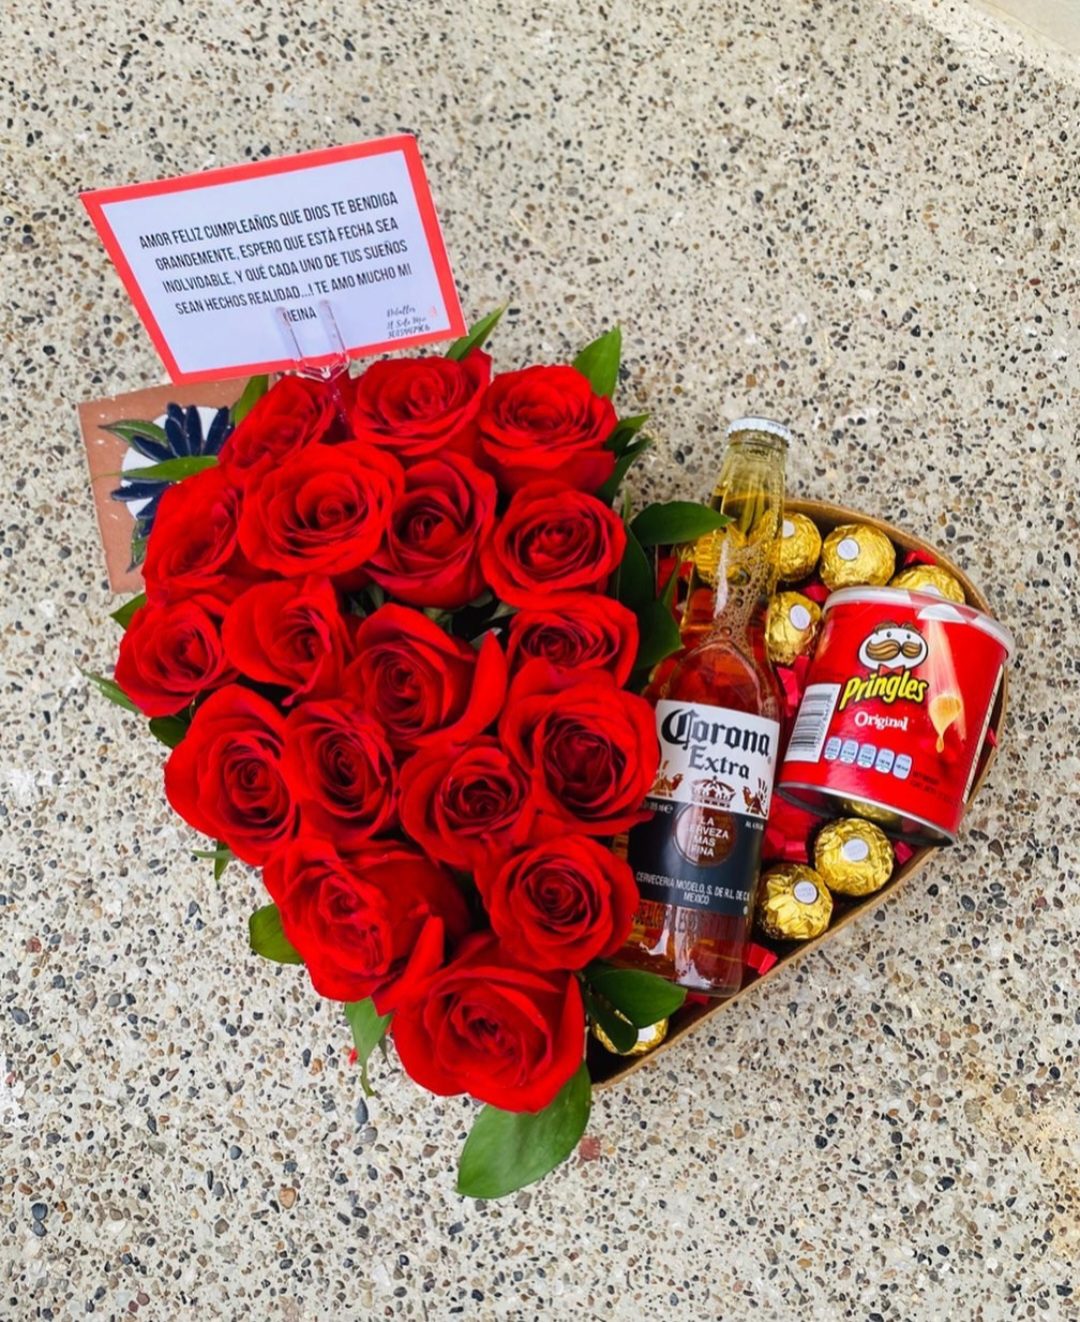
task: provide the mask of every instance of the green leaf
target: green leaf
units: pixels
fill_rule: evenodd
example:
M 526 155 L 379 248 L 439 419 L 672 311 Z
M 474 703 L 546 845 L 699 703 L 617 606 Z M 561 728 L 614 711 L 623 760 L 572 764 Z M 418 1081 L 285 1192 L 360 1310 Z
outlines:
M 621 969 L 599 961 L 589 966 L 585 974 L 588 986 L 592 992 L 620 1011 L 636 1028 L 649 1027 L 671 1014 L 684 1003 L 686 991 L 652 973 L 639 970 Z
M 582 349 L 571 364 L 587 378 L 596 394 L 611 398 L 617 383 L 621 352 L 621 329 L 617 325 Z
M 676 558 L 672 571 L 658 599 L 660 603 L 670 611 L 675 600 L 683 561 Z
M 229 848 L 219 841 L 218 848 L 215 852 L 214 865 L 214 877 L 215 881 L 219 880 L 230 863 L 235 856 Z
M 141 564 L 145 557 L 149 538 L 134 531 L 131 541 L 131 566 L 134 568 Z
M 279 912 L 276 904 L 269 904 L 258 909 L 249 917 L 249 937 L 251 949 L 263 957 L 278 963 L 297 964 L 303 963 L 301 957 L 284 935 Z
M 93 673 L 85 670 L 80 671 L 88 679 L 112 702 L 128 711 L 137 712 L 137 707 L 114 680 Z
M 163 428 L 149 421 L 129 420 L 123 420 L 111 424 L 103 425 L 102 429 L 113 434 L 130 445 L 133 436 L 144 437 L 164 445 L 169 446 L 169 441 Z
M 632 531 L 628 529 L 626 549 L 618 572 L 615 595 L 620 602 L 636 612 L 643 609 L 654 600 L 655 577 L 652 566 L 641 545 Z
M 154 737 L 171 749 L 176 747 L 183 739 L 188 729 L 188 722 L 178 716 L 152 717 L 149 722 L 149 730 Z
M 199 858 L 210 859 L 214 861 L 214 874 L 215 880 L 219 880 L 227 866 L 235 857 L 231 850 L 221 842 L 218 842 L 218 847 L 213 850 L 191 850 L 192 856 Z
M 585 990 L 585 1001 L 590 1019 L 601 1028 L 617 1052 L 628 1052 L 638 1041 L 638 1030 L 604 1001 Z
M 117 610 L 111 613 L 110 617 L 126 631 L 134 615 L 147 601 L 145 592 L 137 595 L 121 605 Z
M 710 507 L 687 501 L 673 501 L 665 504 L 652 504 L 637 515 L 631 526 L 642 546 L 686 544 L 695 541 L 700 537 L 724 527 L 730 520 Z
M 605 448 L 611 449 L 617 454 L 622 454 L 627 446 L 648 420 L 650 414 L 642 414 L 624 418 L 620 420 L 611 435 L 605 443 Z
M 193 455 L 171 459 L 144 467 L 125 470 L 116 475 L 129 482 L 147 480 L 165 482 L 179 481 L 218 465 L 217 455 Z
M 610 504 L 614 499 L 619 487 L 630 468 L 643 453 L 652 445 L 651 438 L 644 437 L 626 446 L 619 455 L 611 475 L 596 493 L 597 498 Z
M 641 667 L 636 666 L 630 675 L 624 687 L 631 692 L 639 694 L 643 693 L 651 678 L 653 667 L 649 666 Z
M 650 603 L 637 611 L 639 635 L 639 648 L 634 666 L 651 668 L 680 649 L 682 645 L 680 630 L 668 606 L 661 599 Z
M 591 1083 L 586 1066 L 583 1064 L 550 1104 L 540 1112 L 507 1112 L 486 1104 L 479 1113 L 464 1146 L 459 1163 L 457 1192 L 475 1198 L 497 1198 L 515 1191 L 541 1178 L 571 1154 L 585 1130 L 591 1107 Z
M 505 310 L 505 305 L 494 310 L 474 323 L 466 335 L 454 341 L 447 350 L 445 356 L 456 361 L 462 361 L 473 348 L 481 348 L 494 330 Z
M 243 420 L 262 396 L 266 393 L 269 387 L 269 376 L 264 374 L 251 377 L 248 381 L 240 397 L 230 408 L 230 418 L 233 424 L 237 424 Z
M 365 1095 L 371 1096 L 375 1093 L 370 1084 L 367 1071 L 368 1062 L 375 1047 L 383 1044 L 392 1015 L 379 1015 L 371 998 L 345 1004 L 345 1014 L 351 1030 L 361 1069 L 361 1084 Z
M 218 844 L 218 847 L 212 850 L 204 850 L 194 849 L 190 851 L 193 856 L 202 859 L 210 859 L 217 860 L 223 858 L 227 861 L 234 857 L 231 850 L 226 846 Z

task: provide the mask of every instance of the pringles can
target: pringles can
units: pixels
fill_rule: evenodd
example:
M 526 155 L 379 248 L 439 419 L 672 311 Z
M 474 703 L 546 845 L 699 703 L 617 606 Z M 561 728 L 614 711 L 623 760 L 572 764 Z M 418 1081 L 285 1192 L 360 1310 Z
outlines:
M 879 823 L 886 832 L 920 845 L 954 841 L 977 772 L 979 757 L 1007 662 L 1015 645 L 1006 627 L 977 609 L 927 593 L 882 587 L 858 587 L 833 592 L 824 604 L 821 631 L 777 782 L 777 790 L 792 803 L 828 815 L 856 813 Z

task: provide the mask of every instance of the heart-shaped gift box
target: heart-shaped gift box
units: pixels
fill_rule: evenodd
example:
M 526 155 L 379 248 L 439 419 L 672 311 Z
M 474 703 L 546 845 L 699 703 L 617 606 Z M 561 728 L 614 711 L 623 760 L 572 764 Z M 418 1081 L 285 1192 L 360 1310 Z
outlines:
M 627 1077 L 662 1051 L 667 1050 L 749 993 L 765 979 L 781 978 L 795 961 L 808 957 L 815 948 L 828 941 L 840 930 L 877 907 L 929 863 L 935 847 L 920 847 L 896 867 L 888 883 L 880 890 L 861 899 L 846 902 L 822 936 L 802 943 L 766 943 L 776 960 L 764 975 L 748 968 L 742 988 L 735 996 L 711 1004 L 687 1003 L 672 1017 L 667 1037 L 660 1047 L 646 1055 L 631 1057 L 618 1056 L 605 1051 L 595 1042 L 590 1043 L 589 1064 L 594 1086 L 605 1087 Z M 961 568 L 929 543 L 887 522 L 832 503 L 808 500 L 788 499 L 784 510 L 807 515 L 824 535 L 840 524 L 855 523 L 871 526 L 885 534 L 898 549 L 898 561 L 911 552 L 921 553 L 955 577 L 962 584 L 968 603 L 990 615 L 994 614 L 984 595 Z M 1007 708 L 1007 678 L 1004 674 L 990 718 L 969 801 L 975 798 L 986 778 L 996 755 L 997 739 Z

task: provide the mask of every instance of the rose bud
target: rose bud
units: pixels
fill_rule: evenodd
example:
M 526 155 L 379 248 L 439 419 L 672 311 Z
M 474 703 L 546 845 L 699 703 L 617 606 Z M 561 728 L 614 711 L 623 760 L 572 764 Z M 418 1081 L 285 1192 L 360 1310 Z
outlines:
M 378 548 L 404 484 L 401 467 L 393 457 L 370 446 L 349 442 L 338 445 L 311 444 L 297 451 L 249 488 L 240 525 L 240 542 L 252 564 L 287 577 L 309 574 L 350 575 L 366 563 Z
M 494 738 L 480 737 L 465 745 L 424 750 L 407 760 L 402 770 L 400 814 L 403 830 L 427 853 L 459 869 L 474 870 L 494 851 L 505 851 L 526 841 L 535 815 L 527 779 Z
M 631 867 L 606 847 L 584 836 L 571 834 L 539 844 L 506 860 L 501 867 L 488 867 L 477 878 L 491 924 L 508 956 L 537 969 L 582 969 L 592 960 L 617 953 L 628 935 L 640 897 Z
M 535 479 L 555 478 L 573 487 L 594 493 L 614 473 L 615 454 L 604 446 L 619 423 L 611 400 L 594 392 L 586 376 L 571 366 L 554 366 L 534 366 L 497 375 L 486 392 L 477 421 L 483 463 L 493 469 L 503 490 L 514 492 Z
M 590 835 L 612 835 L 650 817 L 642 804 L 653 783 L 660 758 L 653 709 L 645 700 L 618 687 L 607 672 L 589 671 L 573 674 L 559 672 L 540 661 L 532 661 L 520 671 L 511 685 L 498 732 L 505 747 L 528 774 L 539 811 L 566 823 L 569 828 Z
M 295 451 L 324 438 L 335 420 L 335 405 L 331 387 L 327 382 L 286 374 L 280 378 L 255 404 L 235 428 L 222 447 L 219 457 L 220 464 L 239 485 L 246 486 L 274 468 Z
M 540 972 L 511 961 L 491 935 L 475 934 L 463 943 L 453 961 L 421 985 L 416 986 L 395 1014 L 391 1030 L 404 1069 L 419 1085 L 443 1097 L 465 1093 L 504 1110 L 536 1112 L 548 1105 L 580 1067 L 584 1054 L 584 1009 L 577 979 L 563 972 Z
M 223 626 L 223 640 L 229 660 L 242 674 L 258 682 L 288 688 L 287 707 L 300 698 L 327 696 L 339 691 L 344 667 L 352 655 L 349 626 L 329 578 L 311 576 L 304 579 L 276 580 L 253 586 L 233 603 L 226 613 Z
M 380 1014 L 393 1010 L 401 990 L 423 982 L 443 965 L 447 948 L 458 944 L 469 925 L 467 905 L 450 874 L 417 852 L 397 844 L 374 845 L 342 858 L 329 841 L 305 834 L 275 854 L 264 869 L 264 882 L 279 911 L 284 934 L 302 958 L 317 993 L 332 1000 L 353 1001 L 373 996 Z
M 395 775 L 392 751 L 378 723 L 351 699 L 343 698 L 306 702 L 292 711 L 285 722 L 285 747 L 282 765 L 285 777 L 301 807 L 304 832 L 325 835 L 342 848 L 355 848 L 393 824 L 395 817 Z
M 382 547 L 367 566 L 371 577 L 396 599 L 417 606 L 455 610 L 476 598 L 485 587 L 478 554 L 493 527 L 497 492 L 494 480 L 464 457 L 452 454 L 416 463 L 405 473 L 405 492 L 395 509 Z
M 502 707 L 506 684 L 506 661 L 495 635 L 488 634 L 478 650 L 463 641 L 451 637 L 420 611 L 391 604 L 380 607 L 358 627 L 354 641 L 356 660 L 347 668 L 343 688 L 376 715 L 394 749 L 399 753 L 437 742 L 464 742 L 493 723 Z
M 487 582 L 501 600 L 523 608 L 552 606 L 555 594 L 602 590 L 621 561 L 627 543 L 622 519 L 609 507 L 592 496 L 555 481 L 539 481 L 519 489 L 482 552 L 481 563 Z
M 638 648 L 638 625 L 634 613 L 612 598 L 601 595 L 577 593 L 556 597 L 550 606 L 524 609 L 516 613 L 510 621 L 507 650 L 511 675 L 533 659 L 541 659 L 560 670 L 602 669 L 610 671 L 619 686 L 625 684 L 633 668 Z
M 394 454 L 403 464 L 427 456 L 442 455 L 451 450 L 472 456 L 475 444 L 476 417 L 491 371 L 491 357 L 476 348 L 460 362 L 441 356 L 425 356 L 377 361 L 370 366 L 354 381 L 349 420 L 356 438 Z
M 147 547 L 143 573 L 148 598 L 153 601 L 166 596 L 177 600 L 201 595 L 227 603 L 251 583 L 258 574 L 242 553 L 238 539 L 238 528 L 241 516 L 241 492 L 220 466 L 211 467 L 171 485 L 162 495 Z
M 212 601 L 204 604 L 194 599 L 145 604 L 135 612 L 121 642 L 115 670 L 116 683 L 146 716 L 159 717 L 177 713 L 189 705 L 199 695 L 231 681 L 237 675 L 227 659 L 220 635 L 220 620 Z
M 280 767 L 284 744 L 284 719 L 270 703 L 241 685 L 230 685 L 214 693 L 198 709 L 181 743 L 173 750 L 165 766 L 165 790 L 169 803 L 192 827 L 223 842 L 244 862 L 260 866 L 280 845 L 292 838 L 298 828 L 299 810 Z

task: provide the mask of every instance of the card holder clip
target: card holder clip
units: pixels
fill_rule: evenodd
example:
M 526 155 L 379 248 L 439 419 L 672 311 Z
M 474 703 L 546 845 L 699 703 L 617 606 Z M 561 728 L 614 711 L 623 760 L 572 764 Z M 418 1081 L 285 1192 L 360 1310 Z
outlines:
M 347 409 L 340 383 L 348 376 L 349 361 L 332 302 L 321 298 L 315 306 L 329 346 L 329 352 L 332 356 L 328 362 L 313 362 L 303 351 L 285 307 L 277 305 L 272 314 L 278 326 L 288 354 L 294 363 L 296 374 L 328 383 L 340 420 L 347 425 Z

